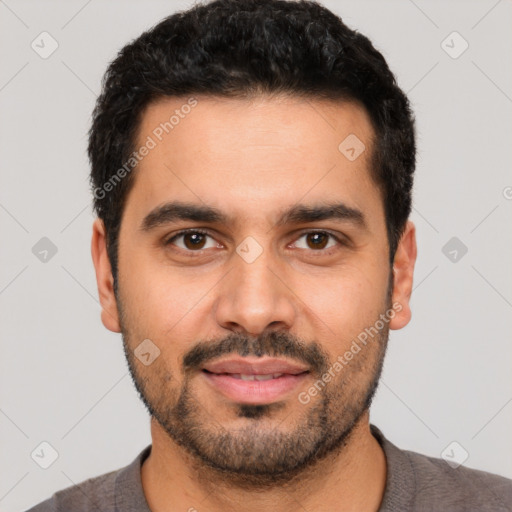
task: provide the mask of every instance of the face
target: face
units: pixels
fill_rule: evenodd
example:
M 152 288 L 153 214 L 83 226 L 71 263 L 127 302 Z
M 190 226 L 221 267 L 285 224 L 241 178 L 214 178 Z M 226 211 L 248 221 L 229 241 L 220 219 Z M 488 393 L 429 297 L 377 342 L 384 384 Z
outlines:
M 95 222 L 93 252 L 103 310 L 103 323 L 121 335 L 133 380 L 150 413 L 169 438 L 204 466 L 261 484 L 287 478 L 343 447 L 367 409 L 376 387 L 390 329 L 403 327 L 410 319 L 408 306 L 415 255 L 414 228 L 410 222 L 397 251 L 394 276 L 390 267 L 382 193 L 370 177 L 369 166 L 373 132 L 366 112 L 356 104 L 292 98 L 220 99 L 197 97 L 193 108 L 185 108 L 189 99 L 167 98 L 151 105 L 142 118 L 136 147 L 152 146 L 137 166 L 134 185 L 127 198 L 119 238 L 119 289 L 115 298 L 100 220 Z M 176 113 L 172 126 L 164 124 Z

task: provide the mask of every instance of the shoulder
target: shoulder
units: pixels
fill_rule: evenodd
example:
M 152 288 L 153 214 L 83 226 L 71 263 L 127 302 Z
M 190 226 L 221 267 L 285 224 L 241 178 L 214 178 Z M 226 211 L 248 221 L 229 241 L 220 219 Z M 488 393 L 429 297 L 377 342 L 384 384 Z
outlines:
M 70 486 L 54 493 L 50 498 L 29 509 L 27 512 L 63 512 L 67 511 L 80 512 L 86 512 L 100 510 L 103 512 L 111 512 L 115 511 L 115 480 L 120 470 L 116 470 L 111 472 L 88 479 L 78 484 Z
M 383 449 L 386 456 L 388 470 L 385 493 L 381 509 L 382 512 L 401 510 L 466 512 L 470 511 L 489 512 L 499 512 L 512 511 L 512 480 L 498 475 L 462 466 L 452 467 L 445 460 L 406 450 L 402 450 L 386 439 L 380 430 L 372 424 L 371 431 Z
M 132 510 L 150 512 L 143 492 L 141 478 L 141 468 L 144 461 L 150 454 L 153 445 L 149 444 L 128 465 L 121 468 L 89 479 L 56 492 L 48 499 L 31 508 L 27 512 L 114 512 L 118 511 L 127 512 Z
M 416 486 L 416 499 L 419 504 L 427 505 L 433 498 L 440 503 L 450 504 L 456 510 L 507 511 L 512 511 L 512 480 L 495 474 L 462 466 L 452 467 L 444 460 L 409 451 L 403 452 L 410 462 L 414 475 Z

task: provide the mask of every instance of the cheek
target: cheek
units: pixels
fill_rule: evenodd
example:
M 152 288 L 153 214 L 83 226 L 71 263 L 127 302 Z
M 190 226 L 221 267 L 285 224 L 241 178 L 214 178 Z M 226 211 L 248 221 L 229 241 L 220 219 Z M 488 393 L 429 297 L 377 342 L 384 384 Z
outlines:
M 305 297 L 304 301 L 307 306 L 305 310 L 306 315 L 308 307 L 319 318 L 318 322 L 323 322 L 331 329 L 327 331 L 332 338 L 333 330 L 339 340 L 345 340 L 349 337 L 357 334 L 360 330 L 373 323 L 382 311 L 387 289 L 387 276 L 383 276 L 381 272 L 377 272 L 371 268 L 346 267 L 336 273 L 322 277 L 318 275 L 311 279 L 302 278 L 298 284 L 302 291 L 298 293 L 299 297 Z
M 206 279 L 195 279 L 183 275 L 180 270 L 161 266 L 139 264 L 137 273 L 121 275 L 120 290 L 126 317 L 125 327 L 129 334 L 130 345 L 134 348 L 144 339 L 149 339 L 156 344 L 160 351 L 159 363 L 172 373 L 174 378 L 181 379 L 181 367 L 183 354 L 197 341 L 211 307 L 207 294 L 212 285 L 210 276 Z
M 180 269 L 168 267 L 164 262 L 157 262 L 147 254 L 131 249 L 129 258 L 119 266 L 119 273 L 124 302 L 130 306 L 130 313 L 137 322 L 138 326 L 147 327 L 151 326 L 152 331 L 161 328 L 169 328 L 173 325 L 191 309 L 195 299 L 197 303 L 197 294 L 201 291 L 191 283 L 187 283 L 185 278 L 181 274 Z

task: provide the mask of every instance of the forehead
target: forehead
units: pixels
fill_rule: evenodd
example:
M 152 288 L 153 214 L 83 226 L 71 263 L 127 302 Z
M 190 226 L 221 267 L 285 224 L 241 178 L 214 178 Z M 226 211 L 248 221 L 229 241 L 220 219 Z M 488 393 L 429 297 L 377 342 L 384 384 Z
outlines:
M 140 218 L 157 205 L 176 199 L 210 205 L 238 218 L 271 216 L 285 205 L 343 200 L 349 206 L 362 209 L 365 202 L 382 212 L 380 194 L 369 173 L 373 131 L 369 117 L 364 109 L 356 103 L 306 99 L 284 96 L 271 98 L 263 96 L 248 100 L 196 96 L 164 98 L 150 105 L 142 117 L 134 148 L 151 147 L 136 165 L 134 184 L 126 206 Z

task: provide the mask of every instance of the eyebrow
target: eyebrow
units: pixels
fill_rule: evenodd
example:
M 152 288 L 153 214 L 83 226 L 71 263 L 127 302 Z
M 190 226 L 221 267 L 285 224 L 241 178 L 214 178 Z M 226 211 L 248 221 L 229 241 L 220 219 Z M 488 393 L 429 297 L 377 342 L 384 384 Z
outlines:
M 230 217 L 215 207 L 177 201 L 166 203 L 155 208 L 143 219 L 140 228 L 143 232 L 148 232 L 158 227 L 180 220 L 210 223 L 228 224 L 233 221 Z M 275 225 L 280 226 L 288 224 L 309 223 L 325 220 L 330 220 L 353 224 L 364 231 L 368 229 L 364 214 L 361 210 L 349 206 L 342 202 L 314 205 L 295 205 L 281 213 Z

